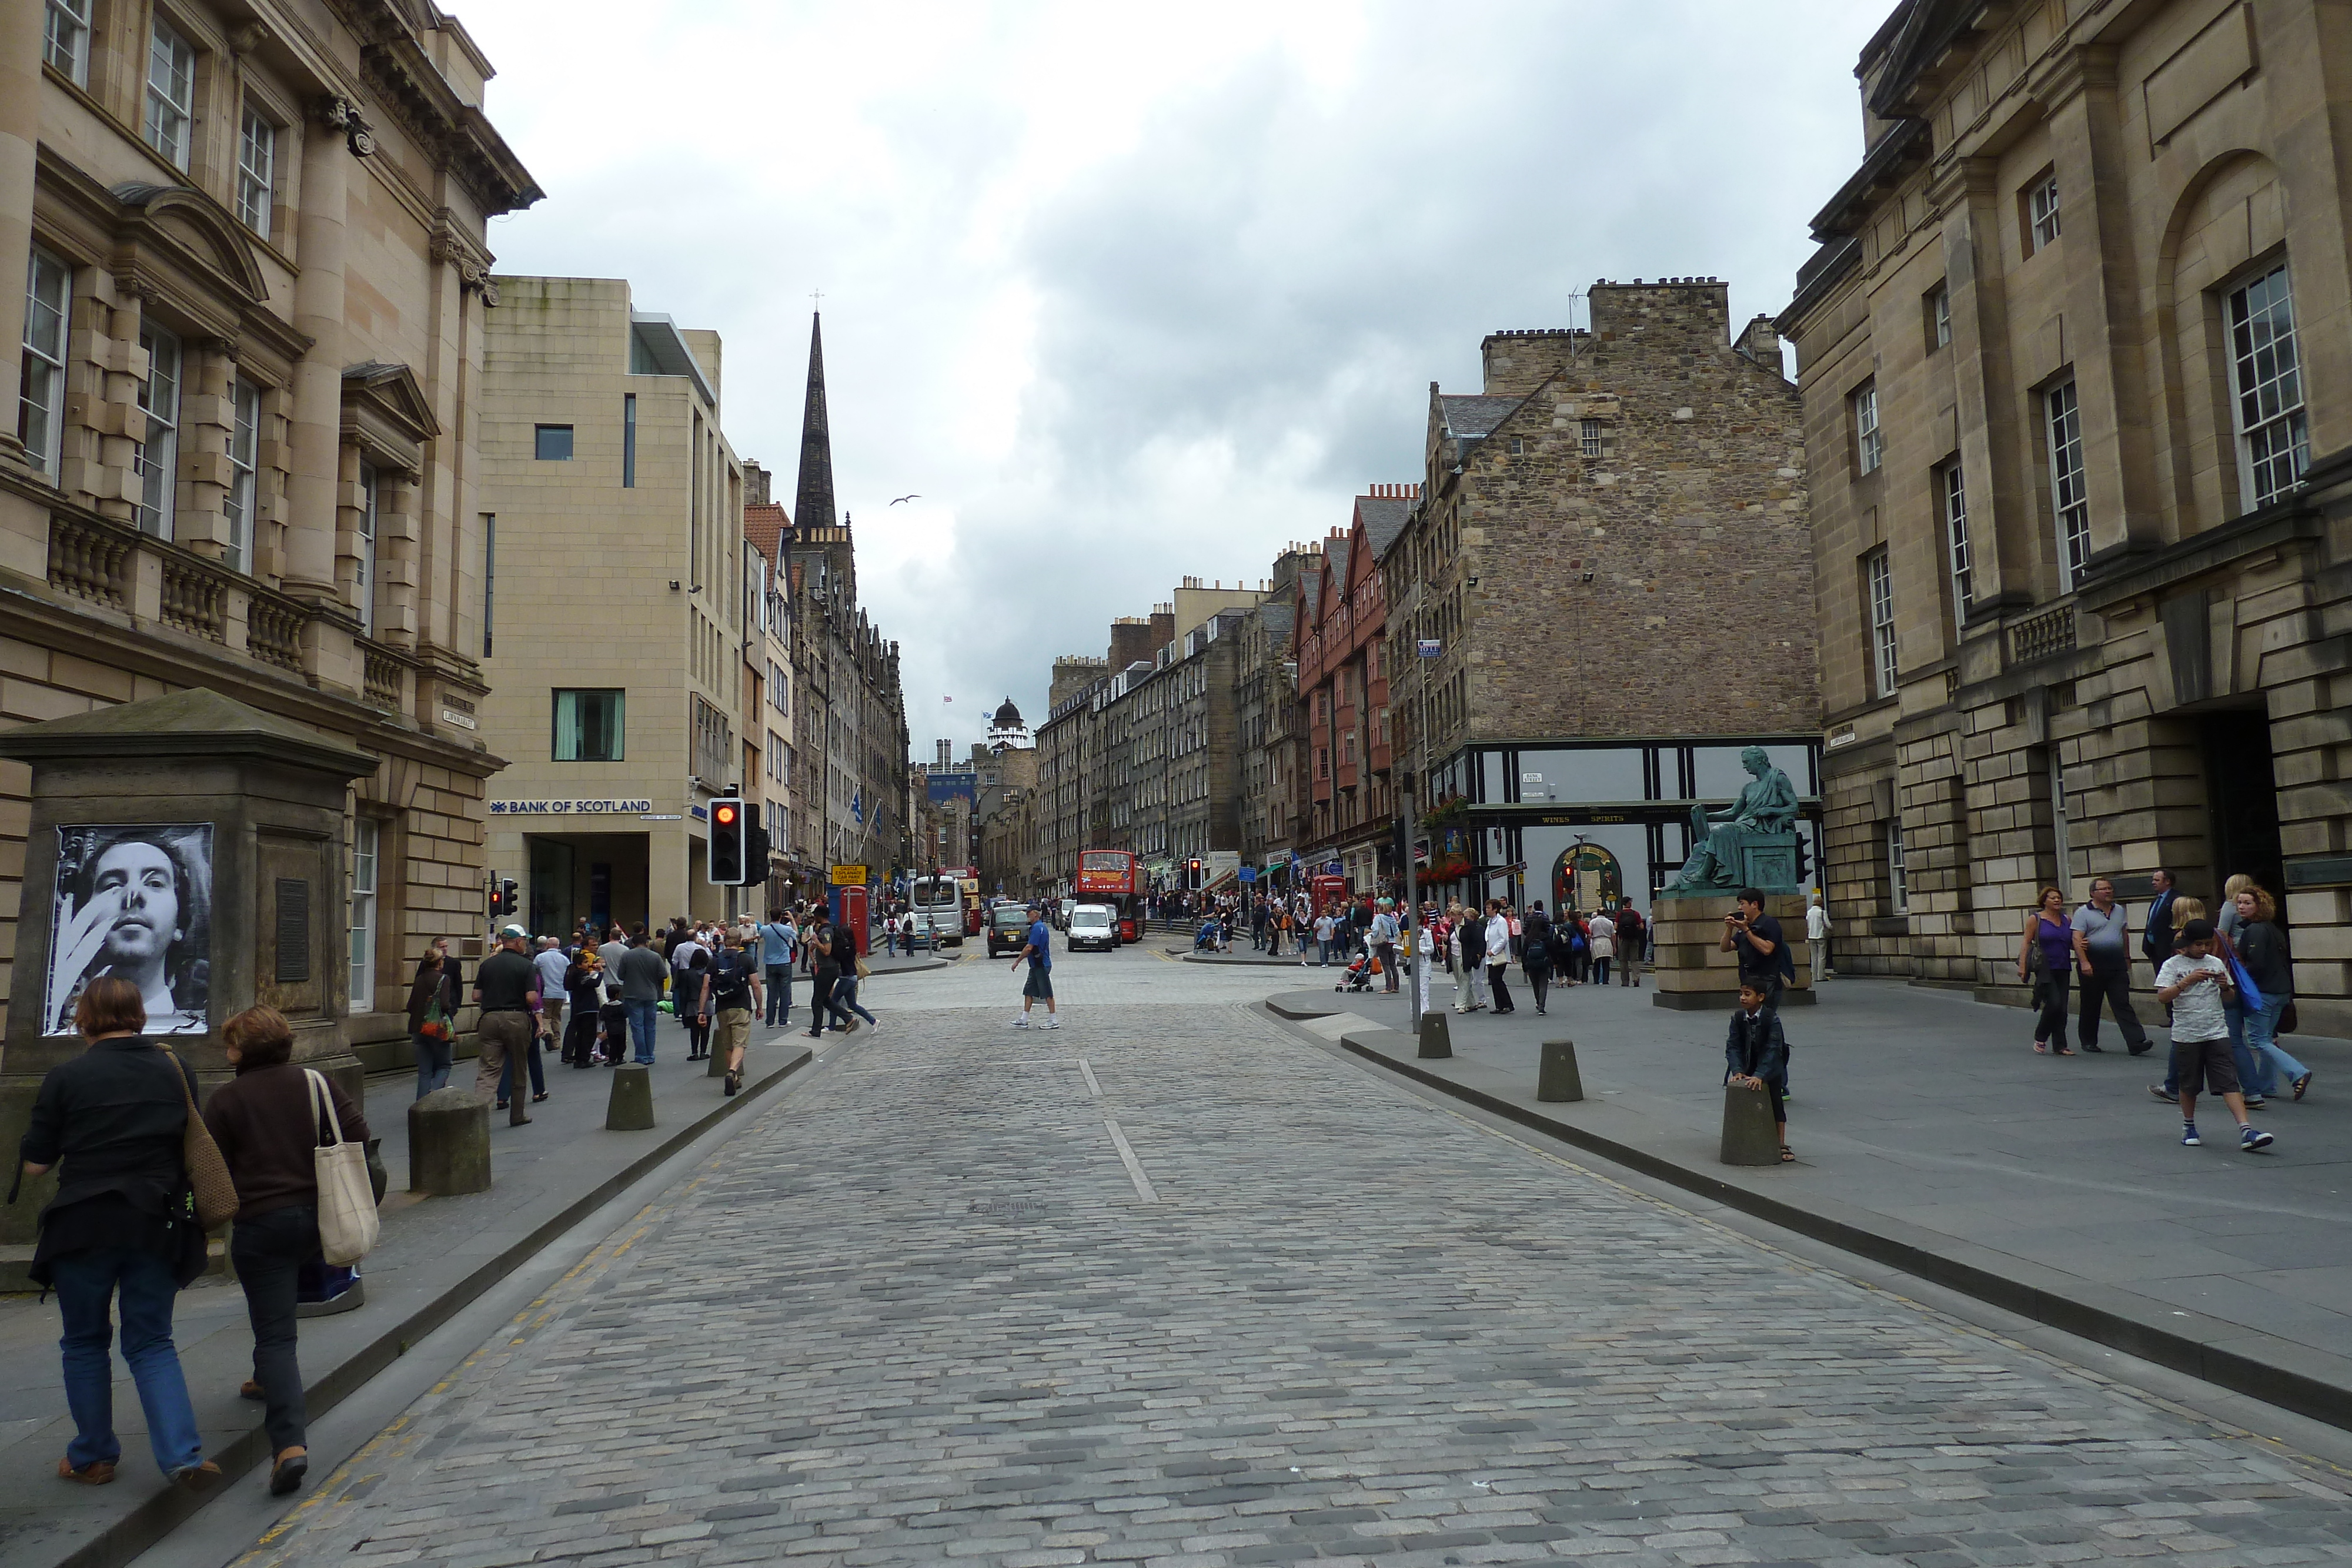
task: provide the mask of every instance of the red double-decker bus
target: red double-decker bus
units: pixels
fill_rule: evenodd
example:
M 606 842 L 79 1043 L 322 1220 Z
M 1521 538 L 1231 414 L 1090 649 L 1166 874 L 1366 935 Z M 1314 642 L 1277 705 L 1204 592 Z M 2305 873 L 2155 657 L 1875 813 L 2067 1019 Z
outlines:
M 1141 939 L 1141 867 L 1138 856 L 1124 851 L 1091 850 L 1081 852 L 1073 879 L 1074 896 L 1078 902 L 1107 904 L 1113 910 L 1121 942 L 1132 943 Z

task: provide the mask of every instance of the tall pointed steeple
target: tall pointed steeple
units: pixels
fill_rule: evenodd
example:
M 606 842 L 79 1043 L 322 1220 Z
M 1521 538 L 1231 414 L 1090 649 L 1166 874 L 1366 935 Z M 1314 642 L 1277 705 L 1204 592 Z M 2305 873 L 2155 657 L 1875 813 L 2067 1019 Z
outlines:
M 821 336 L 821 317 L 814 311 L 801 451 L 792 519 L 799 539 L 808 540 L 814 528 L 831 528 L 837 522 Z

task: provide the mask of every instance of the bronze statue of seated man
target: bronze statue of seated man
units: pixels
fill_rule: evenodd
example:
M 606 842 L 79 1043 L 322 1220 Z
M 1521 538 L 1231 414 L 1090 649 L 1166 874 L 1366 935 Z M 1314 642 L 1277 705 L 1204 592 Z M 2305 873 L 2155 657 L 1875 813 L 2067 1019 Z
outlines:
M 1742 851 L 1754 844 L 1794 845 L 1799 796 L 1787 773 L 1773 766 L 1763 747 L 1750 746 L 1742 752 L 1742 765 L 1752 777 L 1731 807 L 1717 813 L 1694 806 L 1692 817 L 1693 849 L 1671 892 L 1703 892 L 1738 888 L 1746 884 Z

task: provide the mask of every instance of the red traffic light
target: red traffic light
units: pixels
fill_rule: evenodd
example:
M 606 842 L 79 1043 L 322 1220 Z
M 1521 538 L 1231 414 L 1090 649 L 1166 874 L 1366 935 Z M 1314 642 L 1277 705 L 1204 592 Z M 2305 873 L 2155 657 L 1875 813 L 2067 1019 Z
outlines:
M 730 803 L 717 805 L 714 810 L 714 820 L 719 826 L 730 826 L 735 823 L 738 814 L 737 807 Z

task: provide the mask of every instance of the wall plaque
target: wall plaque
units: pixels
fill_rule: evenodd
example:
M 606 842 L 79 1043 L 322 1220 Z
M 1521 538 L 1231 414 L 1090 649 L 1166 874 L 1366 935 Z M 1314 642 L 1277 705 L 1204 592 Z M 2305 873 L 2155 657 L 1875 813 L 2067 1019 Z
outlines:
M 310 883 L 306 879 L 275 878 L 277 899 L 275 981 L 279 984 L 300 983 L 310 979 Z

